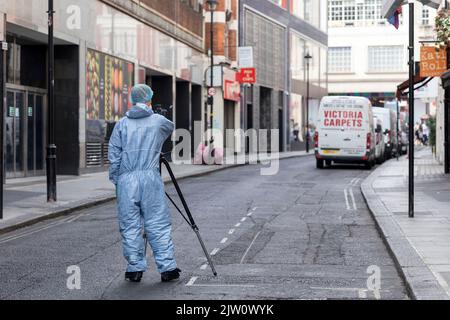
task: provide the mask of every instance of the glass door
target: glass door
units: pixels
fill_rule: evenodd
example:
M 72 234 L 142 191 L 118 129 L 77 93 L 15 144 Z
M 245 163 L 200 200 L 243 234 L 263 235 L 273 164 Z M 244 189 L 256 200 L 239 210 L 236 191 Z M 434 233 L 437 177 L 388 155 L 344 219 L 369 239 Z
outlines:
M 23 154 L 24 153 L 23 146 L 24 135 L 23 126 L 23 117 L 22 119 L 25 99 L 25 93 L 21 91 L 11 91 L 7 90 L 7 107 L 6 124 L 5 122 L 6 130 L 6 169 L 8 178 L 21 177 L 25 176 L 23 162 L 24 159 Z
M 44 99 L 44 95 L 31 92 L 28 92 L 27 109 L 26 121 L 27 125 L 27 146 L 26 150 L 27 156 L 27 169 L 26 176 L 43 174 L 44 166 L 44 118 L 43 113 Z
M 45 141 L 44 107 L 45 103 L 45 95 L 42 93 L 36 93 L 30 90 L 24 89 L 25 91 L 7 88 L 7 105 L 5 126 L 6 136 L 6 170 L 7 178 L 15 178 L 29 176 L 40 175 L 44 173 Z

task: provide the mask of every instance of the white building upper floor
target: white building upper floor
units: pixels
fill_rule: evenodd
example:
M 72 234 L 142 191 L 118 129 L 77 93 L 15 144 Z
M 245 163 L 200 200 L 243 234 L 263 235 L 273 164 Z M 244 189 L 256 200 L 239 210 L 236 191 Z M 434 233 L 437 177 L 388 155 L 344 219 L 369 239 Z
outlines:
M 329 61 L 328 65 L 329 87 L 330 92 L 394 92 L 397 85 L 408 77 L 408 18 L 408 7 L 404 6 L 400 21 L 399 30 L 395 29 L 381 14 L 382 0 L 329 0 Z M 436 14 L 436 10 L 423 6 L 418 1 L 415 7 L 416 60 L 419 55 L 420 41 L 434 40 L 434 21 Z

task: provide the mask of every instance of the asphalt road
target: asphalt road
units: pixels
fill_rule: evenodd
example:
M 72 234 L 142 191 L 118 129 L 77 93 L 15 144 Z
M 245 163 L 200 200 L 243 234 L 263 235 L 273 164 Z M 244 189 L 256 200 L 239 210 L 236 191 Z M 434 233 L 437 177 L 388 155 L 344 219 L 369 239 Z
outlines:
M 142 284 L 132 284 L 122 280 L 125 267 L 118 228 L 115 203 L 103 205 L 62 218 L 43 223 L 5 235 L 0 238 L 0 299 L 377 299 L 407 299 L 405 287 L 365 205 L 359 185 L 369 172 L 362 168 L 341 166 L 320 171 L 315 169 L 315 163 L 312 157 L 285 160 L 281 162 L 279 174 L 272 176 L 260 176 L 260 166 L 254 165 L 230 169 L 205 176 L 184 180 L 180 183 L 207 246 L 213 257 L 219 276 L 215 278 L 208 267 L 195 235 L 177 213 L 173 210 L 173 232 L 177 261 L 183 272 L 180 282 L 161 284 L 149 250 L 150 270 L 145 273 Z M 67 289 L 68 266 L 78 266 L 81 273 L 80 289 Z M 380 291 L 369 289 L 367 284 L 369 266 L 380 271 Z M 175 196 L 174 187 L 168 186 L 168 192 Z

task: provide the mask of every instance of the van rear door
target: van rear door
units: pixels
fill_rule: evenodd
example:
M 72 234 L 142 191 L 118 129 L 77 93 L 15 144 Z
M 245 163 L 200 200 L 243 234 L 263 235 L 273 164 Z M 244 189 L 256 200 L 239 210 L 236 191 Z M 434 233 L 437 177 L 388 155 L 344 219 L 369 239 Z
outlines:
M 319 112 L 320 117 L 318 131 L 319 129 L 319 154 L 326 156 L 349 157 L 364 157 L 366 153 L 368 125 L 368 110 L 369 106 L 364 104 L 361 100 L 349 98 L 340 98 L 338 99 L 324 99 Z

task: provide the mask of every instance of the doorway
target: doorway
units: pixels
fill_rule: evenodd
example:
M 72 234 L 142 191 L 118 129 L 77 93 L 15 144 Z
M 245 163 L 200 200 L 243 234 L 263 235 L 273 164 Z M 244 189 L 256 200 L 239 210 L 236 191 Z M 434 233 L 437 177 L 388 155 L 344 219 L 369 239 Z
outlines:
M 44 110 L 46 95 L 45 91 L 41 89 L 7 85 L 7 103 L 5 127 L 6 157 L 6 174 L 7 178 L 15 178 L 40 175 L 44 174 L 45 140 L 45 112 Z
M 235 105 L 234 101 L 224 100 L 224 130 L 225 128 L 224 135 L 224 144 L 225 148 L 235 151 L 235 141 L 234 134 L 229 136 L 228 138 L 227 130 L 232 130 L 234 133 L 235 127 Z

